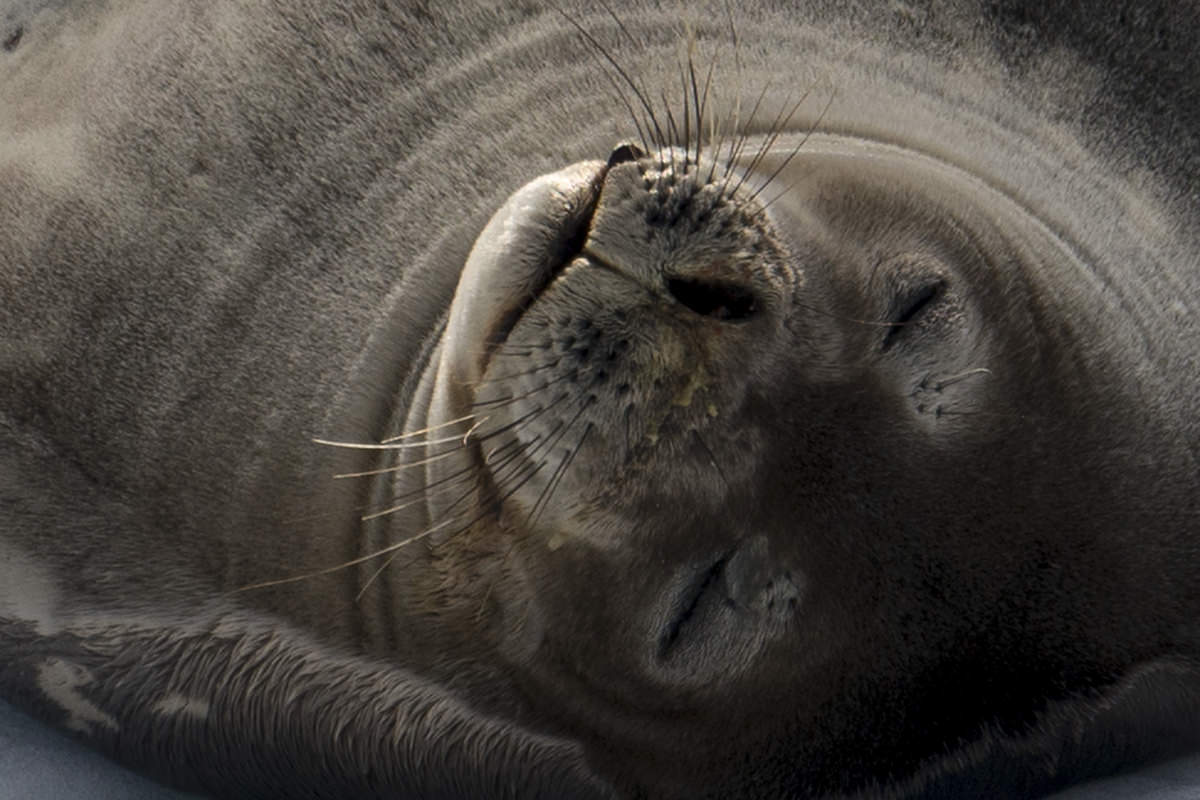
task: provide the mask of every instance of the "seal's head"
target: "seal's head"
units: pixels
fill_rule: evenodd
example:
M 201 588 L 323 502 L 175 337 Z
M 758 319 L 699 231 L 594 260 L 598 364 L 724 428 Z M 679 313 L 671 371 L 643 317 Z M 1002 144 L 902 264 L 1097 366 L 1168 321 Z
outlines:
M 683 148 L 618 148 L 608 162 L 586 162 L 538 179 L 517 192 L 486 226 L 468 260 L 428 379 L 427 423 L 471 428 L 461 447 L 420 454 L 428 486 L 466 486 L 468 515 L 460 491 L 428 491 L 425 500 L 434 558 L 480 580 L 440 591 L 488 613 L 490 640 L 535 715 L 585 741 L 596 766 L 658 796 L 842 790 L 888 775 L 908 775 L 983 729 L 1023 732 L 1048 701 L 1102 686 L 1143 653 L 1116 610 L 1141 568 L 1106 531 L 1124 512 L 1114 498 L 1120 478 L 1092 467 L 1119 442 L 1102 429 L 1098 408 L 1080 396 L 1103 365 L 1072 345 L 1079 324 L 1043 282 L 1076 264 L 1070 251 L 1021 207 L 962 172 L 910 151 L 848 139 L 814 137 L 802 150 L 784 140 L 744 158 Z

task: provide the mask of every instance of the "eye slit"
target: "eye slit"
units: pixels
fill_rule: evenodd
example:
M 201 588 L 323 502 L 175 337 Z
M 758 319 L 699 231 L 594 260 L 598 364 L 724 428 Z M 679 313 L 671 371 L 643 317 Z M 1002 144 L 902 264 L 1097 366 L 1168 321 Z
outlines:
M 893 312 L 888 315 L 888 328 L 881 347 L 881 353 L 890 349 L 909 324 L 916 320 L 923 311 L 941 297 L 946 287 L 945 282 L 940 279 L 914 287 L 911 291 L 898 296 L 893 303 Z
M 671 295 L 681 304 L 697 314 L 728 322 L 738 322 L 746 320 L 757 313 L 759 306 L 755 294 L 748 289 L 734 284 L 687 279 L 674 278 L 667 280 L 667 288 Z

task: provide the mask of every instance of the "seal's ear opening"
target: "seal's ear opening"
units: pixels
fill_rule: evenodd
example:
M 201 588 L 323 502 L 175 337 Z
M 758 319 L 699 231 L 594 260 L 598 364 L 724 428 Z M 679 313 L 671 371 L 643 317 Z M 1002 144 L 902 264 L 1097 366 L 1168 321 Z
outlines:
M 628 142 L 624 142 L 617 145 L 611 153 L 607 162 L 607 167 L 611 168 L 619 164 L 638 160 L 644 157 L 645 153 L 635 144 Z

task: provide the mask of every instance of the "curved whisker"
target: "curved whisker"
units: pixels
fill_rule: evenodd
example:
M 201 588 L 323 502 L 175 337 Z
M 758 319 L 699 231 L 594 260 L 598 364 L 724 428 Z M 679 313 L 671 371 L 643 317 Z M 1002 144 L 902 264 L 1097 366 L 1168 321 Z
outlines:
M 796 102 L 785 116 L 784 109 L 781 109 L 769 129 L 767 135 L 749 165 L 744 168 L 740 179 L 731 192 L 731 195 L 735 195 L 758 167 L 762 160 L 769 152 L 792 118 L 811 94 L 811 89 L 805 91 L 800 100 Z M 764 187 L 759 187 L 759 192 Z
M 613 68 L 634 94 L 653 123 L 657 145 L 661 148 L 665 142 L 661 127 L 645 94 L 637 85 L 627 72 L 616 60 L 610 52 L 573 18 L 560 8 L 559 12 L 569 24 L 577 30 L 580 34 Z
M 403 439 L 408 438 L 438 430 L 475 419 L 476 415 L 470 414 L 458 418 L 424 428 L 399 434 L 382 440 L 384 444 Z
M 488 400 L 482 400 L 476 401 L 473 405 L 478 407 L 487 406 L 503 406 L 535 395 L 549 388 L 562 381 L 569 379 L 569 376 L 564 375 L 549 381 L 520 395 L 509 395 L 505 397 Z
M 397 472 L 410 468 L 424 465 L 438 461 L 454 455 L 460 452 L 460 447 L 410 462 L 406 462 L 392 466 L 358 472 L 336 474 L 331 477 L 335 479 L 358 478 Z
M 749 131 L 765 96 L 769 88 L 769 84 L 765 84 L 759 94 L 751 110 L 750 116 L 744 126 L 740 125 L 740 120 L 735 120 L 733 124 L 734 130 L 741 129 L 741 133 L 731 140 L 729 154 L 725 162 L 724 169 L 725 175 L 720 189 L 717 194 L 720 199 L 728 196 L 728 186 L 733 174 L 733 165 L 740 156 L 749 139 Z
M 474 385 L 476 389 L 484 388 L 491 383 L 499 383 L 531 375 L 556 366 L 563 360 L 561 356 L 552 361 L 518 372 L 486 378 L 479 381 Z
M 526 523 L 529 527 L 535 525 L 541 514 L 548 505 L 551 497 L 577 455 L 582 448 L 587 437 L 595 426 L 589 422 L 576 445 L 565 455 L 540 494 L 531 511 Z M 580 415 L 586 407 L 586 404 L 580 410 Z
M 398 450 L 420 448 L 432 445 L 451 443 L 461 443 L 463 437 L 459 436 L 450 437 L 414 442 L 397 442 L 390 440 L 386 443 L 371 443 L 338 441 L 315 438 L 310 440 L 317 444 L 348 449 L 373 450 Z
M 824 120 L 836 97 L 836 88 L 834 88 L 824 107 L 800 141 L 780 164 L 764 182 L 764 183 L 752 192 L 746 200 L 754 200 L 788 165 L 807 143 L 812 135 Z

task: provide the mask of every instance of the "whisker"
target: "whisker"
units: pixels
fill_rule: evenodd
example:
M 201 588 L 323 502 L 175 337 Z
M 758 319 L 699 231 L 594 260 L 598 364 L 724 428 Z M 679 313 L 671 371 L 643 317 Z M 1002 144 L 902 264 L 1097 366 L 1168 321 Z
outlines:
M 471 414 L 461 417 L 421 429 L 407 432 L 381 440 L 383 443 L 388 443 L 402 439 L 411 437 L 430 432 L 471 420 L 475 418 L 475 414 Z
M 315 438 L 310 440 L 317 444 L 349 449 L 372 450 L 396 450 L 420 448 L 432 445 L 461 442 L 462 437 L 457 436 L 452 437 L 413 442 L 369 443 L 337 441 Z
M 690 157 L 691 137 L 691 112 L 686 74 L 682 64 L 679 64 L 682 92 L 683 106 L 682 110 L 683 124 L 684 156 L 683 174 L 687 175 Z
M 560 462 L 542 494 L 545 498 L 545 503 L 540 495 L 527 522 L 528 527 L 535 525 L 541 514 L 549 504 L 551 498 L 576 456 L 582 448 L 584 443 L 595 425 L 588 423 L 578 442 Z
M 560 472 L 570 460 L 565 456 L 543 489 L 531 510 L 527 523 L 531 525 L 544 499 L 548 500 L 549 495 L 560 478 Z M 561 440 L 574 425 L 590 405 L 590 400 L 581 403 L 579 409 L 571 420 L 563 429 L 562 435 L 556 441 Z M 573 451 L 569 454 L 573 458 Z
M 659 143 L 663 142 L 662 130 L 654 113 L 651 105 L 644 94 L 630 76 L 620 65 L 606 48 L 601 45 L 594 37 L 573 18 L 560 8 L 559 12 L 616 71 L 621 78 L 632 91 L 653 123 L 656 137 Z M 623 29 L 625 28 L 618 21 L 618 25 Z
M 670 158 L 670 164 L 672 172 L 678 171 L 675 161 L 676 142 L 679 140 L 679 134 L 671 107 L 666 95 L 665 90 L 662 90 L 660 95 L 667 118 L 667 126 L 670 143 L 666 149 Z
M 404 502 L 360 516 L 360 520 L 365 522 L 395 513 L 432 497 L 437 493 L 450 489 L 468 480 L 478 472 L 475 464 L 468 466 L 437 481 L 415 490 L 399 494 L 392 498 L 392 503 L 403 498 Z M 520 455 L 521 451 L 519 447 L 513 452 L 491 465 L 496 468 L 502 468 Z M 520 443 L 514 439 L 494 449 L 489 455 L 493 455 Z M 448 508 L 454 508 L 461 499 L 452 502 Z
M 730 194 L 735 195 L 743 185 L 754 172 L 778 139 L 792 118 L 811 93 L 811 89 L 805 92 L 800 99 L 785 116 L 782 109 L 768 130 L 768 135 L 750 163 L 744 170 L 741 178 Z M 759 187 L 755 194 L 763 188 Z
M 812 135 L 822 122 L 832 105 L 836 96 L 836 89 L 835 87 L 821 112 L 797 145 L 758 189 L 749 195 L 747 201 L 753 200 L 779 175 L 807 143 Z
M 702 130 L 704 114 L 708 98 L 711 79 L 715 63 L 711 62 L 705 79 L 703 91 L 698 90 L 695 67 L 691 52 L 689 50 L 688 68 L 693 95 L 693 104 L 695 109 L 697 134 L 696 143 L 696 161 L 698 170 L 702 155 L 702 145 L 703 135 Z
M 366 521 L 390 514 L 411 506 L 412 504 L 469 479 L 476 472 L 477 466 L 469 463 L 467 466 L 422 487 L 395 495 L 389 501 L 395 504 L 386 508 L 369 512 L 361 516 L 359 520 Z M 540 412 L 542 409 L 536 409 L 525 416 L 479 438 L 480 442 L 489 440 L 511 428 L 515 428 Z M 515 439 L 492 450 L 489 457 L 515 444 Z M 459 449 L 442 455 L 447 455 L 460 452 Z M 414 464 L 404 466 L 416 466 Z M 396 503 L 401 500 L 405 502 Z
M 453 520 L 447 520 L 406 539 L 401 542 L 390 545 L 380 550 L 328 567 L 298 575 L 251 584 L 231 590 L 227 594 L 235 594 L 275 586 L 289 584 L 333 573 L 353 567 L 371 560 L 399 548 L 428 536 L 437 530 L 450 524 Z
M 734 163 L 740 156 L 749 138 L 749 132 L 761 104 L 769 88 L 767 83 L 760 92 L 752 108 L 750 116 L 744 127 L 740 125 L 740 121 L 735 122 L 735 127 L 741 127 L 741 132 L 736 138 L 736 148 L 731 141 L 730 152 L 725 164 L 725 177 L 717 197 L 726 197 L 729 182 L 733 174 L 732 169 Z
M 386 568 L 392 564 L 399 550 L 427 537 L 438 530 L 447 526 L 459 518 L 454 517 L 417 534 L 381 549 L 373 553 L 355 560 L 355 563 L 361 563 L 366 560 L 392 554 L 369 578 L 356 596 L 356 600 L 360 599 L 370 585 Z M 498 492 L 477 505 L 485 510 L 448 535 L 452 537 L 464 532 L 476 523 L 491 514 L 490 507 L 496 503 L 502 503 L 510 497 L 535 475 L 543 464 L 526 476 L 509 491 L 501 497 Z M 353 563 L 337 567 L 352 566 Z M 286 579 L 289 581 L 297 579 Z
M 502 468 L 524 453 L 526 447 L 532 446 L 542 438 L 540 434 L 534 436 L 530 442 L 523 444 L 518 439 L 512 439 L 488 452 L 484 457 L 484 464 L 488 466 L 494 475 L 496 470 Z M 515 451 L 497 460 L 493 461 L 494 456 L 515 445 Z
M 525 377 L 556 366 L 563 360 L 561 356 L 552 361 L 536 366 L 524 371 L 483 379 L 475 384 L 476 389 L 484 388 L 489 384 L 512 380 L 518 378 Z
M 360 520 L 365 522 L 388 515 L 412 506 L 413 504 L 429 498 L 436 493 L 452 487 L 474 475 L 477 471 L 476 465 L 471 464 L 432 483 L 410 491 L 401 493 L 391 498 L 391 502 L 395 504 L 383 509 L 373 511 L 360 516 Z M 396 503 L 398 499 L 406 502 Z
M 420 466 L 446 458 L 459 453 L 460 449 L 456 448 L 415 461 L 392 466 L 359 472 L 334 474 L 332 478 L 336 479 L 357 478 L 397 472 L 408 468 Z
M 532 396 L 562 381 L 569 379 L 570 375 L 564 375 L 547 382 L 529 391 L 519 395 L 509 395 L 503 398 L 499 398 L 488 400 L 479 400 L 472 404 L 474 406 L 485 406 L 506 405 Z

